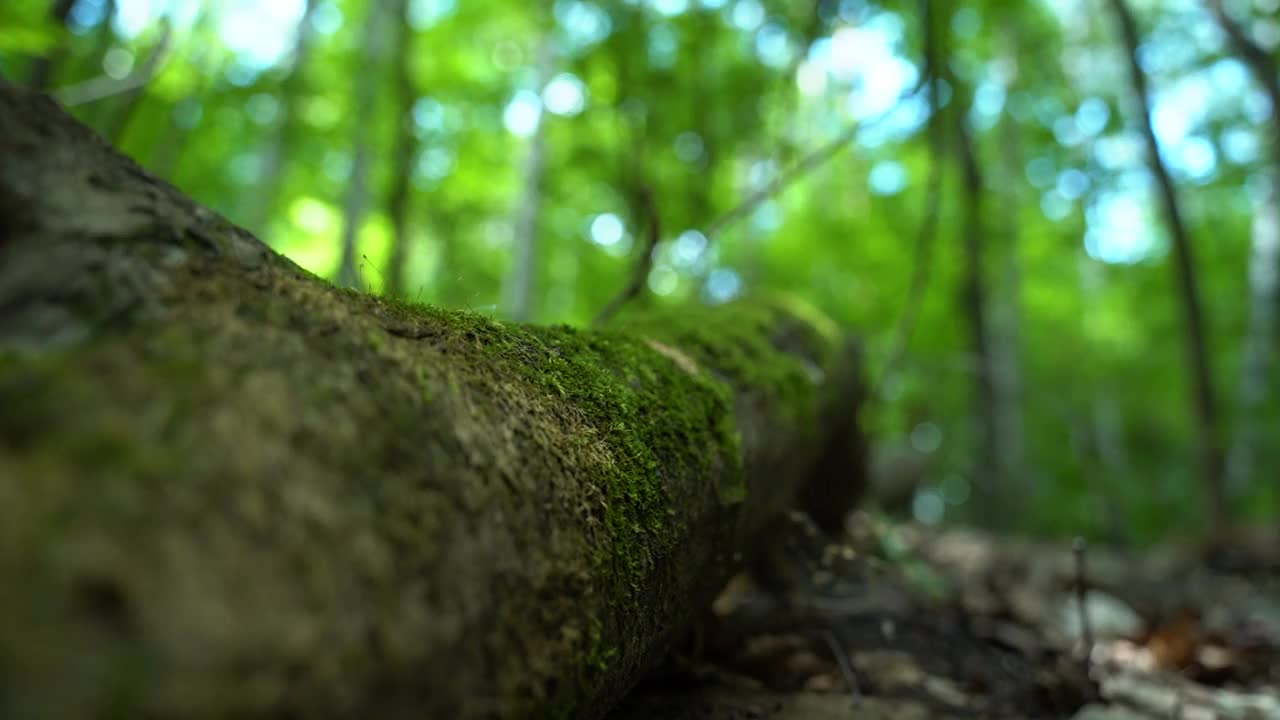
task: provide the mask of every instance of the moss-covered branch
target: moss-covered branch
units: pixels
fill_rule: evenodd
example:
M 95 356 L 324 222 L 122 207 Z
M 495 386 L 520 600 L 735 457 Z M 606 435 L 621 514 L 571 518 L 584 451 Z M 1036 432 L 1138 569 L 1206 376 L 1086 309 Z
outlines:
M 333 288 L 139 169 L 39 95 L 0 86 L 0 588 L 0 715 L 7 717 L 377 717 L 598 716 L 657 658 L 726 577 L 769 520 L 791 503 L 821 458 L 837 459 L 805 497 L 847 502 L 847 450 L 852 355 L 823 322 L 778 302 L 752 301 L 721 308 L 631 316 L 601 331 L 506 324 L 482 315 L 398 304 Z

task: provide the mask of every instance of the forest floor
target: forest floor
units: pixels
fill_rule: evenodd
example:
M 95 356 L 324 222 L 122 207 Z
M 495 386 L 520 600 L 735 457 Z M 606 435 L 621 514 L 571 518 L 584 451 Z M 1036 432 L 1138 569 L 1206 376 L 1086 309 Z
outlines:
M 1240 533 L 1213 545 L 1133 553 L 1008 539 L 967 530 L 933 530 L 893 524 L 860 513 L 842 544 L 826 542 L 804 519 L 793 517 L 772 559 L 730 583 L 688 645 L 630 695 L 609 720 L 661 718 L 712 720 L 800 720 L 905 718 L 1240 719 L 1280 718 L 1280 536 L 1273 532 Z

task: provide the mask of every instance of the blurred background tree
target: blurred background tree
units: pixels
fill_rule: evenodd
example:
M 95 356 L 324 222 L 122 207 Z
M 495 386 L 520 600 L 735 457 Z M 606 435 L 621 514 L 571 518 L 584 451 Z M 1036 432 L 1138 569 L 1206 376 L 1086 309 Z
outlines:
M 588 323 L 643 269 L 643 303 L 722 303 L 744 293 L 782 290 L 864 333 L 876 399 L 868 414 L 882 483 L 904 478 L 903 507 L 922 522 L 963 521 L 1042 535 L 1081 534 L 1129 543 L 1198 531 L 1229 516 L 1238 521 L 1274 518 L 1280 510 L 1277 342 L 1280 337 L 1280 134 L 1275 49 L 1280 42 L 1280 3 L 1273 0 L 896 0 L 557 0 L 553 2 L 430 0 L 6 0 L 0 7 L 0 75 L 47 90 L 138 161 L 320 275 L 370 291 L 534 322 Z

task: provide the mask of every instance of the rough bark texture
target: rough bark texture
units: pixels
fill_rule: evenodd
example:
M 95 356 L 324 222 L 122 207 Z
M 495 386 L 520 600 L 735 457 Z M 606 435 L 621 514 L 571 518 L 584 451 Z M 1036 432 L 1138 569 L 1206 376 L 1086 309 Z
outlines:
M 0 588 L 0 717 L 593 717 L 604 713 L 704 605 L 767 523 L 792 500 L 822 455 L 822 483 L 852 482 L 860 459 L 823 435 L 824 422 L 849 433 L 850 349 L 820 318 L 782 302 L 751 302 L 710 310 L 631 316 L 600 332 L 506 324 L 481 315 L 398 304 L 332 287 L 122 158 L 44 97 L 0 85 Z M 806 492 L 812 503 L 848 502 L 847 491 Z

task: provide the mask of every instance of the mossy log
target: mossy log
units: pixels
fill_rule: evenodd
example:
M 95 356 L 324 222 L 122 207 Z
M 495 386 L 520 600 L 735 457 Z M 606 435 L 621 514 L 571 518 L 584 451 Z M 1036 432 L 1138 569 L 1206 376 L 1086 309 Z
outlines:
M 860 452 L 849 436 L 856 396 L 856 353 L 817 316 L 776 301 L 748 301 L 717 308 L 635 313 L 602 330 L 515 325 L 479 314 L 403 304 L 332 287 L 124 158 L 42 95 L 0 86 L 0 717 L 75 717 L 597 717 L 628 689 L 696 616 L 773 519 L 801 494 L 815 508 L 843 508 L 857 487 Z

